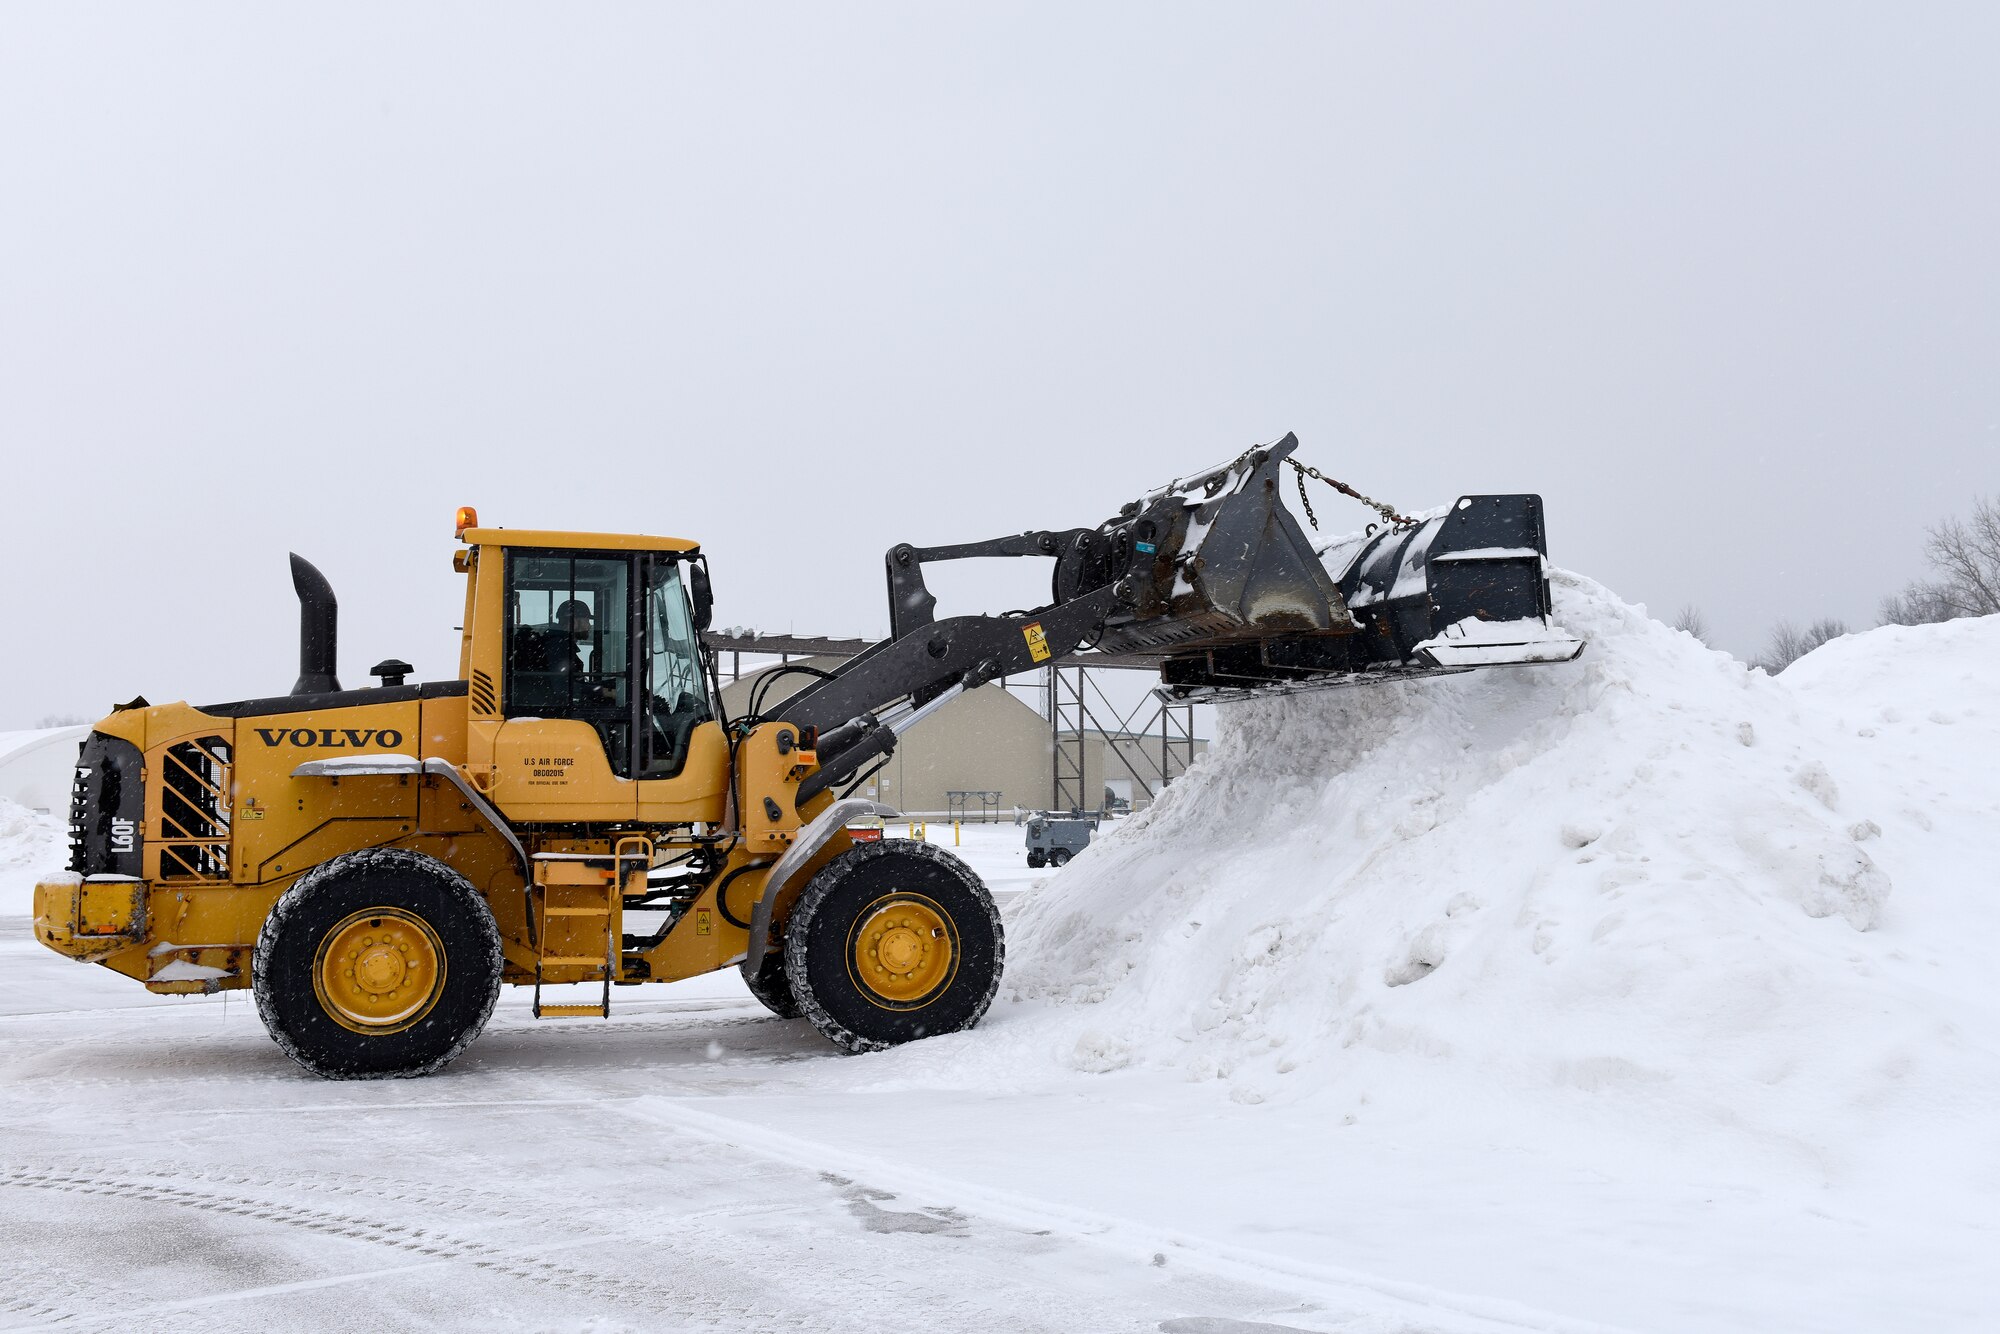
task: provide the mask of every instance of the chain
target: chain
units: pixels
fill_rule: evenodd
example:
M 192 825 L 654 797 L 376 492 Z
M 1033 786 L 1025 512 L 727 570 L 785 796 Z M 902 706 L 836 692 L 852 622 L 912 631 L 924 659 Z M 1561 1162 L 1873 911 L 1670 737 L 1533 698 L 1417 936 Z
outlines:
M 1305 486 L 1305 478 L 1309 476 L 1324 482 L 1338 491 L 1364 504 L 1378 512 L 1386 522 L 1399 527 L 1413 526 L 1416 521 L 1400 514 L 1391 505 L 1369 498 L 1342 482 L 1326 475 L 1316 468 L 1289 457 L 1283 460 L 1297 470 L 1296 480 L 1301 501 L 1308 519 L 1314 529 L 1318 530 L 1318 523 Z
M 1295 468 L 1300 501 L 1309 521 L 1316 531 L 1319 526 L 1305 483 L 1305 477 L 1310 476 L 1325 483 L 1339 492 L 1364 504 L 1379 513 L 1385 522 L 1398 528 L 1414 527 L 1418 521 L 1399 513 L 1389 504 L 1372 499 L 1344 483 L 1325 474 L 1313 466 L 1301 463 L 1296 458 L 1288 457 L 1282 461 Z M 1256 455 L 1261 447 L 1253 446 L 1229 465 L 1225 471 L 1232 471 Z M 1180 486 L 1178 479 L 1171 487 Z

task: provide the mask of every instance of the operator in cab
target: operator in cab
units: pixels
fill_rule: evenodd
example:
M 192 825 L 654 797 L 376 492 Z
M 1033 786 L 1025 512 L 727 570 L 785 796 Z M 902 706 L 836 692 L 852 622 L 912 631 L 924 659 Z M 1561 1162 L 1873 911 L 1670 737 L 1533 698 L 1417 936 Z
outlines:
M 591 607 L 579 599 L 569 599 L 556 609 L 552 622 L 546 624 L 520 627 L 516 633 L 512 666 L 515 670 L 538 672 L 565 672 L 579 678 L 584 671 L 580 646 L 589 642 L 593 627 Z

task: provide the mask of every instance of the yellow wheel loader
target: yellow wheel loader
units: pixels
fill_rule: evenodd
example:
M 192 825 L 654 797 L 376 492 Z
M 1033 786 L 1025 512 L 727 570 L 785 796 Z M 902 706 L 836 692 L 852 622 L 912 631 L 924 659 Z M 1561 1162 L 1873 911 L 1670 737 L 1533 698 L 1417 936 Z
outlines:
M 839 1048 L 864 1052 L 976 1024 L 996 993 L 1004 951 L 1001 921 L 981 880 L 953 856 L 921 842 L 851 842 L 847 822 L 885 809 L 852 795 L 911 724 L 965 690 L 1093 648 L 1153 654 L 1173 695 L 1196 699 L 1572 657 L 1582 646 L 1549 627 L 1540 502 L 1535 496 L 1470 497 L 1422 523 L 1399 518 L 1349 545 L 1317 552 L 1284 505 L 1279 479 L 1297 443 L 1292 436 L 1145 496 L 1098 526 L 887 554 L 892 634 L 831 673 L 790 666 L 813 679 L 790 699 L 726 718 L 704 630 L 712 614 L 708 566 L 695 543 L 671 538 L 489 528 L 461 509 L 453 568 L 466 579 L 461 651 L 454 679 L 413 685 L 402 661 L 378 663 L 375 687 L 343 690 L 336 676 L 337 602 L 318 569 L 291 557 L 301 608 L 301 673 L 289 694 L 202 706 L 131 701 L 97 724 L 80 748 L 71 813 L 72 865 L 37 884 L 34 931 L 50 949 L 127 974 L 157 993 L 250 989 L 272 1037 L 304 1068 L 332 1079 L 412 1076 L 439 1069 L 479 1034 L 503 984 L 534 987 L 536 1016 L 608 1016 L 612 986 L 667 982 L 735 965 L 756 997 L 779 1015 L 803 1015 Z M 1051 558 L 1051 602 L 1032 611 L 936 620 L 922 572 L 929 561 L 991 556 Z M 544 988 L 579 984 L 587 1000 L 544 1001 Z

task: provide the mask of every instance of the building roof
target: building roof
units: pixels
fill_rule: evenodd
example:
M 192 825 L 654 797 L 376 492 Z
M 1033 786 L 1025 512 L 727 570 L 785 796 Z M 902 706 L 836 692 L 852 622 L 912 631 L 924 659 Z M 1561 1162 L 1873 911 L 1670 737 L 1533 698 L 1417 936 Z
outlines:
M 786 634 L 770 634 L 740 630 L 709 630 L 701 633 L 703 645 L 718 651 L 764 654 L 789 654 L 844 660 L 858 655 L 876 642 L 868 639 Z
M 1117 743 L 1157 743 L 1162 739 L 1158 731 L 1122 731 L 1086 728 L 1079 734 L 1085 737 Z M 1183 733 L 1170 732 L 1167 739 L 1170 744 L 1184 744 L 1190 740 L 1200 744 L 1207 744 L 1208 738 L 1190 737 Z

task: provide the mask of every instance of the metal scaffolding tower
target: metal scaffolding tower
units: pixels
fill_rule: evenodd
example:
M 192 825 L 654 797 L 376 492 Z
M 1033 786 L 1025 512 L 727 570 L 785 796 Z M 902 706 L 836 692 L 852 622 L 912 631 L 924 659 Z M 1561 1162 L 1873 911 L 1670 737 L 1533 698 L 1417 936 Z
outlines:
M 1051 727 L 1051 810 L 1096 810 L 1104 806 L 1104 791 L 1086 791 L 1088 738 L 1094 732 L 1104 747 L 1100 781 L 1128 778 L 1155 795 L 1187 769 L 1196 754 L 1192 704 L 1172 704 L 1148 694 L 1130 708 L 1121 710 L 1105 691 L 1097 674 L 1105 670 L 1157 670 L 1152 664 L 1117 661 L 1091 662 L 1087 656 L 1046 668 L 1045 712 Z
M 1098 794 L 1086 794 L 1084 732 L 1090 720 L 1085 690 L 1085 668 L 1047 668 L 1045 713 L 1051 727 L 1051 752 L 1052 762 L 1050 811 L 1066 811 L 1096 808 Z

